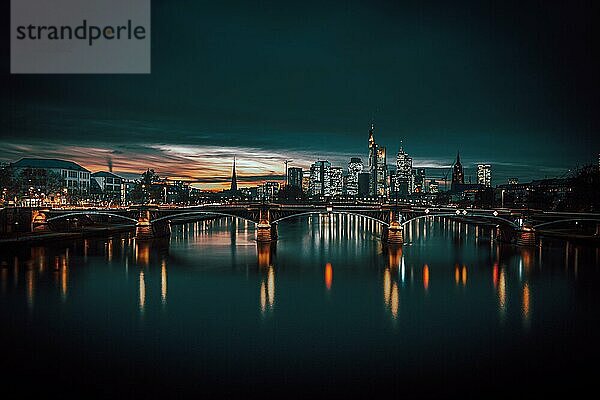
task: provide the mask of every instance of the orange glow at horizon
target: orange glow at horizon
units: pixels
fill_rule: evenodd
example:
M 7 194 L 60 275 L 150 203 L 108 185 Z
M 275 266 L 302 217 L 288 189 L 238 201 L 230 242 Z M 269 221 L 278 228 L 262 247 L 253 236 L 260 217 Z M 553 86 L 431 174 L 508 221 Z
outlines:
M 429 285 L 429 281 L 430 277 L 429 268 L 427 264 L 425 264 L 423 268 L 423 281 L 424 289 L 427 290 L 428 290 Z
M 290 158 L 290 154 L 260 148 L 230 147 L 199 145 L 145 144 L 139 149 L 131 150 L 127 149 L 117 152 L 112 148 L 100 146 L 63 145 L 51 148 L 37 144 L 29 144 L 25 147 L 19 147 L 23 157 L 55 158 L 76 162 L 91 172 L 108 171 L 108 161 L 109 159 L 114 173 L 139 177 L 148 168 L 153 169 L 160 177 L 175 180 L 188 181 L 194 187 L 209 191 L 218 191 L 229 188 L 232 169 L 233 157 L 237 155 L 236 169 L 239 187 L 253 187 L 268 181 L 284 181 L 284 173 L 283 160 Z M 295 152 L 291 158 L 296 159 L 295 165 L 305 168 L 311 164 L 312 154 Z

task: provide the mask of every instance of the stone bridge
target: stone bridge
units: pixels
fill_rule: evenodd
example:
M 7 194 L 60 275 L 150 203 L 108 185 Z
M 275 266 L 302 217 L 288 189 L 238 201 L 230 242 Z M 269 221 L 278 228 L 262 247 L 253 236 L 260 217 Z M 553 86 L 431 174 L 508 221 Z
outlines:
M 190 207 L 175 207 L 143 206 L 115 209 L 69 209 L 33 210 L 32 215 L 32 230 L 46 230 L 56 228 L 58 221 L 83 221 L 98 218 L 115 223 L 129 224 L 135 226 L 137 238 L 144 239 L 170 235 L 170 224 L 191 220 L 205 216 L 222 216 L 233 217 L 249 221 L 257 226 L 257 242 L 269 242 L 277 239 L 278 223 L 289 219 L 310 215 L 337 214 L 354 215 L 376 221 L 384 227 L 383 240 L 391 244 L 402 244 L 404 240 L 404 227 L 411 222 L 421 219 L 436 217 L 456 218 L 474 223 L 495 224 L 499 231 L 499 236 L 502 240 L 522 245 L 535 245 L 538 229 L 562 223 L 578 221 L 594 221 L 598 224 L 596 233 L 600 235 L 600 214 L 558 213 L 523 210 L 505 210 L 460 209 L 449 207 L 422 207 L 388 204 L 379 205 L 365 204 L 294 204 L 247 203 L 243 204 L 213 204 Z

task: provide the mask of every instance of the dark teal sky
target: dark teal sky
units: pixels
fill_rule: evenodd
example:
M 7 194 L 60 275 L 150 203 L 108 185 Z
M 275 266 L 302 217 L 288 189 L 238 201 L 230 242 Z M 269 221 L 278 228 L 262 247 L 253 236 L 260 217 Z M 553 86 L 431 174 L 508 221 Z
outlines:
M 30 152 L 40 155 L 71 155 L 83 162 L 87 159 L 69 147 L 100 149 L 95 165 L 101 165 L 108 156 L 114 159 L 115 169 L 130 170 L 136 165 L 121 163 L 120 158 L 142 160 L 145 153 L 157 164 L 166 148 L 170 149 L 162 166 L 168 174 L 202 177 L 205 172 L 176 171 L 176 163 L 185 159 L 186 151 L 198 151 L 192 162 L 202 164 L 202 154 L 216 175 L 222 166 L 219 160 L 233 153 L 248 157 L 247 174 L 254 176 L 274 174 L 281 160 L 290 155 L 301 165 L 317 157 L 328 157 L 339 164 L 354 154 L 365 158 L 369 121 L 375 117 L 377 141 L 388 147 L 390 164 L 401 140 L 419 165 L 449 165 L 458 149 L 467 163 L 484 161 L 493 163 L 498 183 L 510 174 L 527 178 L 560 175 L 568 168 L 593 161 L 600 150 L 598 135 L 598 47 L 594 39 L 598 34 L 592 2 L 484 2 L 371 1 L 301 2 L 214 2 L 170 0 L 152 2 L 152 75 L 9 76 L 8 37 L 1 43 L 5 57 L 1 67 L 2 105 L 0 160 L 10 160 Z M 231 151 L 215 151 L 211 146 L 228 147 Z M 256 165 L 268 158 L 262 171 Z

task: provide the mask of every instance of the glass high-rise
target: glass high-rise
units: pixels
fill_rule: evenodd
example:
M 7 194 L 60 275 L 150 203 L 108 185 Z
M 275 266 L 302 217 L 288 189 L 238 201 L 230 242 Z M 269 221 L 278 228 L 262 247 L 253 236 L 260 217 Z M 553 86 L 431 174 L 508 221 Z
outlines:
M 309 195 L 314 197 L 317 196 L 331 196 L 331 178 L 330 173 L 331 165 L 329 161 L 324 160 L 320 160 L 311 165 L 310 172 Z
M 363 172 L 364 167 L 363 163 L 361 159 L 356 157 L 350 159 L 348 166 L 347 191 L 348 195 L 354 196 L 358 195 L 358 184 L 359 174 Z
M 480 184 L 486 187 L 491 187 L 491 165 L 489 164 L 478 164 L 477 167 L 477 180 L 478 184 Z

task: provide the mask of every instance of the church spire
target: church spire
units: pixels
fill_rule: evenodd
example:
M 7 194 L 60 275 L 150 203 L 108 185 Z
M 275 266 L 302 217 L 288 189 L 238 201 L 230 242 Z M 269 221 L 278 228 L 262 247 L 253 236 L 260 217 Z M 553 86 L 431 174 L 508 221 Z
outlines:
M 230 190 L 232 191 L 236 191 L 238 190 L 237 185 L 236 166 L 236 159 L 234 155 L 233 165 L 231 182 L 231 186 Z

